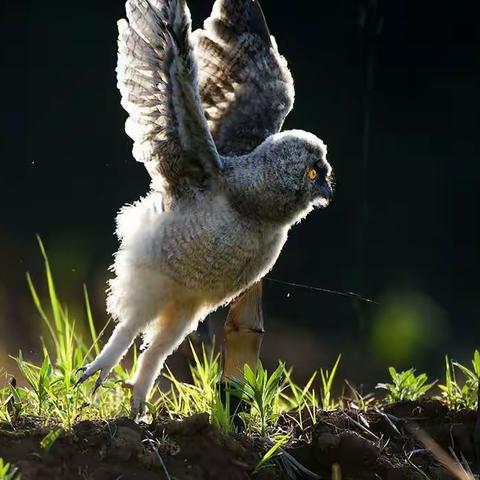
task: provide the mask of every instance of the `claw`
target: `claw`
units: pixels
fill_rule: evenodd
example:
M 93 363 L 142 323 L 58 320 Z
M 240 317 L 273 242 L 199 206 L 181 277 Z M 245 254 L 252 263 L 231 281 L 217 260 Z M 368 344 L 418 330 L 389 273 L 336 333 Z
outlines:
M 74 386 L 74 388 L 76 388 L 87 380 L 91 375 L 86 373 L 85 373 L 81 375 L 81 376 L 77 381 Z M 86 369 L 86 367 L 82 367 L 83 371 L 87 370 Z
M 103 379 L 101 379 L 101 375 L 96 381 L 91 393 L 92 396 L 94 396 L 99 388 L 103 383 Z
M 101 368 L 100 373 L 95 383 L 94 387 L 92 391 L 92 397 L 96 393 L 100 386 L 102 386 L 110 371 L 109 369 Z
M 95 385 L 93 392 L 94 393 L 103 382 L 108 373 L 108 370 L 104 375 L 103 373 L 104 369 L 98 368 L 92 368 L 92 364 L 78 368 L 76 372 L 82 371 L 84 372 L 80 377 L 75 384 L 74 388 L 76 388 L 83 383 L 95 373 L 100 370 L 100 375 Z
M 77 381 L 74 386 L 74 388 L 76 388 L 85 381 L 88 377 L 83 373 Z M 73 372 L 76 374 L 77 374 L 80 372 L 86 372 L 86 371 L 88 367 L 87 366 L 83 366 L 78 368 Z

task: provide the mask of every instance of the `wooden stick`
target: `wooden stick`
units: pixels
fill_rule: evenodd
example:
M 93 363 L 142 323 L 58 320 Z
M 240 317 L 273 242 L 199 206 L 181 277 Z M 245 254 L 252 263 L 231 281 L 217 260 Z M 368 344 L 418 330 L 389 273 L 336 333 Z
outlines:
M 262 283 L 258 282 L 245 292 L 241 297 L 231 304 L 229 312 L 224 327 L 225 336 L 223 347 L 223 379 L 242 379 L 244 364 L 248 364 L 254 371 L 258 363 L 264 330 L 263 326 L 262 297 Z

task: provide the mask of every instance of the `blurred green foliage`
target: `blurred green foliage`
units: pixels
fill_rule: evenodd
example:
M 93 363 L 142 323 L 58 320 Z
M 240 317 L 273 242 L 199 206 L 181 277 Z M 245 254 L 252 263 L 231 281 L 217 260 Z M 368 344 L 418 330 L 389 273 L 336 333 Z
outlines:
M 441 309 L 428 296 L 415 292 L 398 292 L 388 294 L 381 300 L 379 309 L 373 320 L 371 335 L 371 345 L 373 350 L 382 362 L 398 364 L 403 364 L 413 357 L 419 359 L 425 352 L 434 350 L 442 339 L 445 332 L 445 316 Z

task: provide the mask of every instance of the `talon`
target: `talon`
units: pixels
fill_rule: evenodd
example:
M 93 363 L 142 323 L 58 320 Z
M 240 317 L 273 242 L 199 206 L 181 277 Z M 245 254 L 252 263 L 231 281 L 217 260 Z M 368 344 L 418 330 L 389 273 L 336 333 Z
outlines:
M 100 376 L 96 381 L 91 393 L 92 396 L 94 396 L 99 388 L 103 383 L 103 378 L 102 380 Z
M 110 371 L 109 369 L 101 368 L 100 373 L 95 383 L 94 387 L 92 391 L 92 397 L 96 393 L 100 386 L 102 386 L 106 379 Z
M 85 373 L 77 380 L 77 381 L 74 386 L 74 388 L 76 388 L 87 380 L 90 376 Z M 86 368 L 85 369 L 86 371 Z
M 93 369 L 92 368 L 91 363 L 90 365 L 84 366 L 76 370 L 76 372 L 82 371 L 84 372 L 77 381 L 74 386 L 74 388 L 76 388 L 83 383 L 95 373 L 99 370 L 99 368 Z

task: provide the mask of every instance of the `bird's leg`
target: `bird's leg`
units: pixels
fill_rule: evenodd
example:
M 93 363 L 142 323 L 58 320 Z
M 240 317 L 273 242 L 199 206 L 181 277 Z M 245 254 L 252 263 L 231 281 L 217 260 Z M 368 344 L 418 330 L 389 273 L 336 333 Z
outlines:
M 76 383 L 77 386 L 84 382 L 96 372 L 100 370 L 100 374 L 95 384 L 93 394 L 100 387 L 112 369 L 122 358 L 138 334 L 138 330 L 126 323 L 119 323 L 116 327 L 109 340 L 100 353 L 93 362 L 80 369 L 83 373 Z
M 166 359 L 181 343 L 184 339 L 196 326 L 195 313 L 193 309 L 184 306 L 178 307 L 172 304 L 163 311 L 159 317 L 152 325 L 155 330 L 150 339 L 148 346 L 142 353 L 139 358 L 138 366 L 134 378 L 129 383 L 132 389 L 131 408 L 131 413 L 133 417 L 142 416 L 145 412 L 146 400 L 161 370 Z
M 222 382 L 227 385 L 229 380 L 242 380 L 245 363 L 255 371 L 259 358 L 264 329 L 262 306 L 262 285 L 259 281 L 249 289 L 231 305 L 224 327 L 223 364 Z M 230 403 L 232 412 L 237 411 L 243 407 L 232 396 Z

